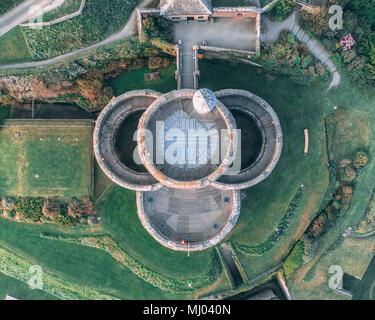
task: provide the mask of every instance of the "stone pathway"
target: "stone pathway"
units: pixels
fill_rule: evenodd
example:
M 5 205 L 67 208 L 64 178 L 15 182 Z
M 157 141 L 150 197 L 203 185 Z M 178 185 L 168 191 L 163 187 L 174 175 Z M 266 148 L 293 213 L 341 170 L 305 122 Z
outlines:
M 278 22 L 272 21 L 266 17 L 263 17 L 263 22 L 267 27 L 267 32 L 261 35 L 261 42 L 269 42 L 273 43 L 277 40 L 281 31 L 285 30 L 289 31 L 295 35 L 296 39 L 305 44 L 312 55 L 322 63 L 329 71 L 332 75 L 332 80 L 329 86 L 329 89 L 339 84 L 341 80 L 341 77 L 338 72 L 336 67 L 331 58 L 331 55 L 318 40 L 310 38 L 310 36 L 299 26 L 296 10 L 292 15 L 282 22 Z
M 0 37 L 8 32 L 14 28 L 21 23 L 25 21 L 34 17 L 37 13 L 36 9 L 38 8 L 42 11 L 38 12 L 38 13 L 50 11 L 59 6 L 65 1 L 63 0 L 26 0 L 16 7 L 6 13 L 0 17 Z
M 85 5 L 85 1 L 87 0 L 81 0 L 81 2 L 80 6 L 78 10 L 72 13 L 66 15 L 47 22 L 42 22 L 44 21 L 38 22 L 30 22 L 20 24 L 19 26 L 33 28 L 38 27 L 42 27 L 49 26 L 60 23 L 64 21 L 66 21 L 75 17 L 81 15 Z
M 182 65 L 181 84 L 181 88 L 184 89 L 194 89 L 194 70 L 193 49 L 193 43 L 190 43 L 182 42 L 182 49 L 181 47 L 182 52 L 181 67 Z

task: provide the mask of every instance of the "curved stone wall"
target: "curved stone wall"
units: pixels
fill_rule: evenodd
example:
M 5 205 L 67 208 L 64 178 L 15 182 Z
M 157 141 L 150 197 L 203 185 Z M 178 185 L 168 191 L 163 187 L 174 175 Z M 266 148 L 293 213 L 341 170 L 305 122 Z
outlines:
M 215 245 L 225 238 L 236 224 L 240 213 L 241 200 L 240 197 L 240 191 L 234 190 L 230 190 L 226 191 L 222 190 L 215 190 L 218 192 L 227 192 L 230 199 L 228 212 L 222 212 L 225 216 L 225 220 L 223 224 L 217 232 L 201 241 L 196 241 L 190 242 L 188 239 L 182 243 L 182 241 L 173 240 L 160 231 L 160 226 L 157 226 L 150 218 L 150 212 L 145 208 L 145 204 L 147 201 L 148 192 L 137 192 L 136 198 L 137 200 L 137 205 L 138 215 L 144 228 L 149 232 L 154 239 L 164 246 L 176 251 L 198 251 L 206 249 Z M 158 191 L 152 192 L 152 194 L 158 193 L 169 188 L 165 187 Z M 171 201 L 174 201 L 176 205 L 179 205 L 178 200 L 180 200 L 175 198 Z M 207 201 L 203 192 L 201 201 Z M 169 213 L 163 211 L 159 213 L 162 216 Z M 199 193 L 202 189 L 198 190 L 189 190 L 191 191 L 195 191 Z M 155 214 L 155 208 L 152 209 L 152 214 Z M 191 211 L 196 210 L 194 208 L 190 207 Z M 216 188 L 208 187 L 207 188 L 215 189 Z
M 230 89 L 215 92 L 217 98 L 227 107 L 229 111 L 237 109 L 246 113 L 256 121 L 262 133 L 263 138 L 262 149 L 256 161 L 249 167 L 234 175 L 224 175 L 212 183 L 213 186 L 224 189 L 242 189 L 250 187 L 257 184 L 269 176 L 279 160 L 281 154 L 283 141 L 282 131 L 279 120 L 275 112 L 267 102 L 258 96 L 247 91 Z
M 126 93 L 112 100 L 103 110 L 100 114 L 96 122 L 94 133 L 94 153 L 99 165 L 106 175 L 114 182 L 122 187 L 138 191 L 143 191 L 158 190 L 162 185 L 148 172 L 136 172 L 125 165 L 121 162 L 115 149 L 115 141 L 117 132 L 122 122 L 130 115 L 137 112 L 146 110 L 153 102 L 161 96 L 161 93 L 150 90 L 138 90 Z
M 142 161 L 148 171 L 161 183 L 167 187 L 181 189 L 198 189 L 209 185 L 211 181 L 215 181 L 224 174 L 231 163 L 231 159 L 233 151 L 233 131 L 236 127 L 235 121 L 233 117 L 226 107 L 218 100 L 216 107 L 212 113 L 207 115 L 189 114 L 200 121 L 210 121 L 210 116 L 212 121 L 217 121 L 219 117 L 224 126 L 217 129 L 224 129 L 228 130 L 228 135 L 226 143 L 226 152 L 222 159 L 221 163 L 212 168 L 207 166 L 204 169 L 202 176 L 195 177 L 195 173 L 190 176 L 175 168 L 173 171 L 178 173 L 173 176 L 165 173 L 172 167 L 165 163 L 162 169 L 158 168 L 153 161 L 154 157 L 154 150 L 149 147 L 146 138 L 146 130 L 155 131 L 150 129 L 154 122 L 159 120 L 163 121 L 167 115 L 175 110 L 184 109 L 182 99 L 188 99 L 192 100 L 195 90 L 186 89 L 182 89 L 165 94 L 154 102 L 141 117 L 138 128 L 138 149 Z

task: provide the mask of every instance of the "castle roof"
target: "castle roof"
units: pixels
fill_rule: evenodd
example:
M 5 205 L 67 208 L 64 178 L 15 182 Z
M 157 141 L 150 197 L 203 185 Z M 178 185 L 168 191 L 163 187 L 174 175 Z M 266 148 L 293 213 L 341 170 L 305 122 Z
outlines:
M 160 6 L 161 12 L 167 15 L 181 15 L 200 14 L 204 15 L 208 14 L 212 14 L 212 0 L 160 0 Z

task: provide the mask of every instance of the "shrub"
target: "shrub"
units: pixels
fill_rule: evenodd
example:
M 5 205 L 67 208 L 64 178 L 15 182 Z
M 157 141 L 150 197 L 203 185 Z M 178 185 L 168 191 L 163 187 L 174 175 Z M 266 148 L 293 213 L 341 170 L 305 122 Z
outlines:
M 14 197 L 4 197 L 2 200 L 2 209 L 6 211 L 13 211 L 15 207 L 16 201 Z
M 84 199 L 81 201 L 75 200 L 68 205 L 68 215 L 73 218 L 76 219 L 76 218 L 80 218 L 84 215 L 92 215 L 96 213 L 94 207 L 94 206 L 90 199 Z
M 303 261 L 303 263 L 307 263 L 308 262 L 314 257 L 316 252 L 318 248 L 318 243 L 317 239 L 315 239 L 311 238 L 304 234 L 301 239 L 303 242 L 304 252 L 302 257 Z
M 353 159 L 353 164 L 355 168 L 363 167 L 367 165 L 368 161 L 368 159 L 367 154 L 363 151 L 359 151 L 355 153 Z
M 312 223 L 307 232 L 308 236 L 313 237 L 317 237 L 324 231 L 324 227 L 327 221 L 327 219 L 326 215 L 322 214 L 320 214 Z
M 289 32 L 287 38 L 288 36 L 288 41 L 292 44 L 294 44 L 296 41 L 295 35 L 293 33 Z
M 16 213 L 13 209 L 12 211 L 8 211 L 7 213 L 7 217 L 13 219 L 15 216 Z
M 353 181 L 356 177 L 356 173 L 354 169 L 349 166 L 347 166 L 341 169 L 341 178 L 340 176 L 341 181 L 348 182 L 349 182 Z
M 270 12 L 271 15 L 277 18 L 277 20 L 281 21 L 288 17 L 292 12 L 297 3 L 297 0 L 279 0 L 275 6 L 274 6 Z
M 42 216 L 42 212 L 43 200 L 40 198 L 24 197 L 22 197 L 17 199 L 16 206 L 16 211 L 17 213 L 21 218 L 35 222 L 38 222 Z
M 171 22 L 163 17 L 155 16 L 145 18 L 142 22 L 143 24 L 143 34 L 142 36 L 144 40 L 157 39 L 167 42 L 172 42 L 173 38 L 172 39 L 173 32 L 171 32 Z
M 341 197 L 341 207 L 343 210 L 347 210 L 349 207 L 349 206 L 353 191 L 353 188 L 350 186 L 343 186 L 341 189 L 340 193 Z
M 42 211 L 44 217 L 54 220 L 60 213 L 60 205 L 58 202 L 48 199 L 46 199 L 43 204 Z
M 285 274 L 285 275 L 289 275 L 291 274 L 299 267 L 303 264 L 304 247 L 304 243 L 302 240 L 298 241 L 296 245 L 288 256 L 285 260 L 283 266 Z

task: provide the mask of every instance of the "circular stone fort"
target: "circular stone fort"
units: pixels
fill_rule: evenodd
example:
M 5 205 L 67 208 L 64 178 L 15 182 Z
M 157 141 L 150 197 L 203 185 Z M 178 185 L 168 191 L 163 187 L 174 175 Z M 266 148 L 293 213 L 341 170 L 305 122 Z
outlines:
M 149 90 L 132 91 L 113 99 L 103 110 L 97 120 L 94 132 L 94 150 L 96 158 L 101 168 L 112 181 L 125 188 L 137 191 L 137 205 L 139 219 L 144 227 L 156 241 L 173 250 L 186 251 L 203 250 L 220 242 L 231 230 L 237 222 L 240 212 L 241 201 L 240 190 L 250 187 L 264 180 L 272 171 L 279 160 L 282 148 L 282 133 L 278 117 L 270 105 L 261 98 L 247 91 L 229 89 L 216 92 L 206 89 L 181 89 L 164 94 Z

